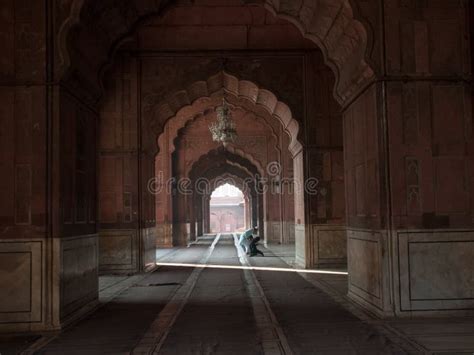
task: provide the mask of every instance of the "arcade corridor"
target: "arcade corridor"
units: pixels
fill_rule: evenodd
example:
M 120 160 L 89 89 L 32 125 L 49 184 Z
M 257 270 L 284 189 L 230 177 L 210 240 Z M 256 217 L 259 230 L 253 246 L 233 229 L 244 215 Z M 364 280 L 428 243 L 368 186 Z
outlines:
M 344 270 L 296 272 L 284 262 L 292 253 L 282 247 L 270 250 L 263 248 L 267 256 L 250 258 L 238 252 L 232 235 L 208 235 L 201 238 L 189 248 L 160 251 L 157 258 L 160 268 L 155 273 L 129 277 L 109 276 L 101 278 L 101 307 L 92 315 L 58 335 L 48 335 L 25 344 L 11 343 L 8 348 L 1 349 L 3 355 L 23 350 L 25 354 L 152 354 L 384 354 L 427 353 L 436 352 L 455 353 L 471 352 L 474 348 L 474 319 L 419 320 L 415 322 L 396 320 L 382 321 L 364 312 L 345 298 L 346 276 Z M 194 265 L 207 265 L 204 269 Z
M 474 353 L 474 107 L 472 77 L 474 66 L 474 0 L 0 0 L 0 289 L 0 354 L 223 354 L 333 354 Z M 265 257 L 240 256 L 232 232 L 258 235 Z M 240 191 L 238 199 L 224 195 L 218 204 L 211 200 L 214 192 L 228 184 Z

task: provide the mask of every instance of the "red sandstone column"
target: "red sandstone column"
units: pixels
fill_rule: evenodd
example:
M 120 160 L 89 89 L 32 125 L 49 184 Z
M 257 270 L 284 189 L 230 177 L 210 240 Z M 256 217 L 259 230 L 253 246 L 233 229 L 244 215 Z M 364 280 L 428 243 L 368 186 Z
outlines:
M 169 132 L 168 126 L 163 133 L 164 137 L 160 141 L 161 145 L 160 150 L 156 158 L 156 177 L 159 191 L 156 195 L 156 212 L 157 234 L 157 247 L 161 247 L 168 248 L 172 246 L 172 205 L 171 180 L 172 174 Z
M 201 236 L 204 234 L 203 215 L 204 215 L 203 210 L 203 196 L 198 194 L 195 202 L 195 206 L 197 213 L 196 219 L 197 221 L 197 236 Z
M 473 197 L 474 191 L 472 104 L 471 58 L 468 51 L 467 14 L 465 3 L 455 5 L 449 2 L 397 2 L 385 1 L 383 11 L 383 59 L 381 80 L 369 86 L 344 108 L 345 165 L 348 237 L 349 296 L 380 315 L 419 316 L 437 314 L 463 314 L 468 309 L 472 310 L 472 280 L 466 270 L 471 270 L 474 251 Z
M 193 193 L 192 195 L 188 196 L 187 200 L 188 204 L 188 212 L 187 212 L 189 224 L 189 228 L 190 232 L 189 237 L 190 241 L 195 241 L 196 239 L 197 234 L 196 225 L 196 216 L 197 214 L 195 202 L 195 194 Z
M 247 196 L 245 196 L 245 200 L 244 217 L 244 225 L 245 229 L 251 228 L 250 227 L 250 198 Z
M 309 232 L 306 227 L 304 182 L 304 153 L 302 149 L 298 154 L 293 157 L 294 167 L 294 177 L 295 215 L 295 261 L 298 266 L 303 267 L 310 267 L 309 242 Z
M 185 150 L 177 148 L 173 155 L 173 176 L 176 180 L 176 186 L 173 192 L 173 246 L 187 246 L 189 239 L 189 226 L 187 212 L 187 198 L 185 188 L 186 188 L 184 180 L 185 176 L 185 155 L 184 157 Z
M 210 207 L 210 196 L 204 196 L 203 201 L 203 219 L 204 229 L 204 233 L 210 233 L 211 231 L 211 227 L 210 222 L 211 224 Z
M 297 249 L 300 264 L 309 267 L 338 267 L 345 266 L 347 258 L 346 240 L 343 153 L 342 117 L 341 108 L 334 98 L 333 91 L 336 81 L 333 73 L 324 61 L 322 55 L 318 53 L 312 53 L 307 55 L 306 68 L 307 79 L 305 86 L 305 94 L 306 98 L 304 148 L 303 157 L 297 157 L 303 162 L 298 164 L 299 171 L 294 173 L 297 182 L 305 187 L 303 200 L 305 213 L 304 242 L 304 249 L 301 236 L 303 232 L 302 225 L 298 226 Z

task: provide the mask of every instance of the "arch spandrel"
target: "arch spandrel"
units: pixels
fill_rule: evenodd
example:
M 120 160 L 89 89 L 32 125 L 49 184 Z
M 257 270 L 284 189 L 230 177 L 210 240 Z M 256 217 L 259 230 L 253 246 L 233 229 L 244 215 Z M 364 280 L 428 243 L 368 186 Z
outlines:
M 374 71 L 366 60 L 369 36 L 365 25 L 354 17 L 353 7 L 357 0 L 242 0 L 243 5 L 263 6 L 277 17 L 293 24 L 300 30 L 302 36 L 314 42 L 322 50 L 326 62 L 332 69 L 336 77 L 335 96 L 340 103 L 344 103 L 361 88 L 375 78 Z M 134 33 L 135 29 L 151 17 L 159 16 L 175 4 L 171 0 L 102 1 L 90 0 L 74 0 L 70 7 L 69 14 L 62 22 L 59 32 L 60 41 L 59 46 L 61 62 L 59 73 L 60 79 L 68 72 L 76 70 L 94 70 L 98 80 L 113 55 L 126 37 Z M 85 60 L 90 68 L 72 68 L 71 51 L 86 58 L 92 54 L 97 60 Z M 87 45 L 91 45 L 98 50 L 90 54 Z M 75 37 L 76 41 L 71 41 L 71 37 Z M 228 84 L 235 85 L 235 81 Z
M 189 177 L 193 178 L 201 176 L 208 168 L 226 164 L 229 165 L 235 165 L 243 170 L 247 170 L 250 176 L 264 176 L 265 171 L 261 165 L 251 155 L 239 150 L 234 150 L 220 147 L 204 154 L 196 161 L 192 165 L 189 171 Z
M 158 103 L 153 104 L 154 97 L 145 98 L 145 116 L 148 121 L 148 125 L 155 135 L 160 136 L 165 131 L 165 127 L 168 121 L 179 113 L 182 117 L 183 123 L 193 117 L 186 117 L 187 111 L 192 112 L 194 106 L 205 106 L 206 103 L 210 103 L 216 97 L 221 97 L 225 94 L 234 96 L 264 109 L 268 114 L 277 119 L 280 123 L 284 131 L 290 136 L 291 140 L 289 147 L 290 151 L 293 155 L 300 151 L 302 146 L 298 139 L 299 128 L 299 124 L 293 116 L 290 108 L 284 103 L 278 100 L 274 94 L 267 90 L 259 88 L 256 84 L 245 80 L 240 80 L 234 76 L 222 71 L 210 77 L 207 81 L 204 81 L 192 84 L 187 88 L 192 88 L 192 93 L 188 89 L 179 91 L 175 94 L 168 95 L 166 98 Z M 200 91 L 196 91 L 198 87 Z
M 279 138 L 280 130 L 279 123 L 270 116 L 259 116 L 245 107 L 235 105 L 231 102 L 227 103 L 231 108 L 236 122 L 239 136 L 236 142 L 229 144 L 229 149 L 234 150 L 244 150 L 263 166 L 267 165 L 269 159 L 278 159 L 282 152 L 281 142 Z M 212 102 L 210 107 L 204 107 L 204 112 L 199 112 L 190 117 L 182 116 L 180 113 L 168 121 L 165 127 L 165 133 L 159 136 L 158 143 L 160 148 L 167 146 L 169 153 L 173 153 L 176 146 L 181 146 L 181 144 L 188 144 L 188 138 L 195 147 L 196 136 L 203 137 L 197 141 L 200 149 L 215 149 L 220 145 L 213 141 L 208 128 L 211 123 L 215 121 L 215 108 L 222 104 L 220 98 Z M 252 125 L 252 130 L 247 129 L 247 125 Z M 256 136 L 265 140 L 256 140 Z M 252 143 L 248 145 L 249 139 L 252 139 Z M 162 154 L 160 149 L 158 155 Z M 285 145 L 286 149 L 289 145 Z

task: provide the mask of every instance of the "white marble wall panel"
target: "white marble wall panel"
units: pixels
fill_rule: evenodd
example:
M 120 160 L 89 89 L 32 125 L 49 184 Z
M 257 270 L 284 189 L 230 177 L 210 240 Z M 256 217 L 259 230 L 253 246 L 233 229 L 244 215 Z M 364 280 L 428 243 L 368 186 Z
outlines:
M 61 305 L 61 320 L 65 320 L 86 305 L 98 299 L 98 237 L 96 233 L 92 235 L 79 236 L 57 239 L 61 244 L 61 281 L 60 285 Z
M 347 239 L 345 226 L 331 225 L 312 225 L 311 228 L 312 231 L 311 236 L 312 262 L 312 267 L 321 267 L 334 265 L 335 266 L 344 266 L 347 262 Z
M 172 229 L 172 225 L 168 223 L 165 223 L 161 224 L 157 224 L 156 229 L 156 247 L 161 248 L 169 248 L 173 246 Z
M 397 236 L 397 249 L 399 253 L 395 269 L 397 276 L 398 296 L 397 311 L 400 315 L 407 314 L 424 314 L 438 313 L 442 314 L 451 311 L 470 312 L 474 311 L 474 230 L 435 230 L 431 231 L 421 230 L 419 231 L 398 231 Z
M 295 242 L 295 223 L 293 222 L 288 222 L 284 221 L 283 224 L 283 243 L 286 244 L 294 244 Z
M 265 221 L 264 224 L 264 228 L 265 232 L 264 239 L 265 243 L 272 244 L 277 244 L 282 242 L 282 232 L 283 226 L 282 222 L 278 221 Z
M 144 229 L 141 232 L 142 244 L 141 242 L 143 255 L 142 259 L 143 265 L 143 271 L 150 271 L 156 267 L 156 241 L 157 229 L 154 227 L 150 228 Z
M 387 233 L 380 231 L 361 230 L 347 229 L 347 235 L 348 243 L 347 247 L 348 255 L 348 270 L 349 274 L 348 281 L 349 297 L 361 304 L 369 310 L 382 316 L 393 315 L 393 304 L 391 295 L 390 270 L 390 263 Z
M 295 224 L 295 262 L 297 266 L 305 268 L 310 266 L 308 242 L 309 237 L 306 234 L 306 230 L 305 225 L 301 224 Z
M 100 230 L 99 245 L 99 269 L 101 274 L 114 273 L 132 273 L 138 271 L 138 243 L 137 230 Z
M 8 327 L 15 327 L 15 323 L 42 323 L 44 320 L 42 297 L 44 293 L 43 285 L 44 271 L 44 240 L 0 240 L 0 329 L 8 329 Z

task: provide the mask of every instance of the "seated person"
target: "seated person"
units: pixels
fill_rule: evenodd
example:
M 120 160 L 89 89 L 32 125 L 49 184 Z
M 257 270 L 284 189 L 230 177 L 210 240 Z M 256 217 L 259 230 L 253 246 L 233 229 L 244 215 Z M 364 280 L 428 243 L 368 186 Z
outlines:
M 244 251 L 244 252 L 249 253 L 249 246 L 250 242 L 249 238 L 250 238 L 255 234 L 258 232 L 258 227 L 256 226 L 252 228 L 247 230 L 241 235 L 239 240 L 239 244 Z
M 260 251 L 257 247 L 257 245 L 260 239 L 260 237 L 256 236 L 258 237 L 253 238 L 253 236 L 249 245 L 250 255 L 251 257 L 256 255 L 259 254 L 263 256 L 264 256 L 264 253 Z

